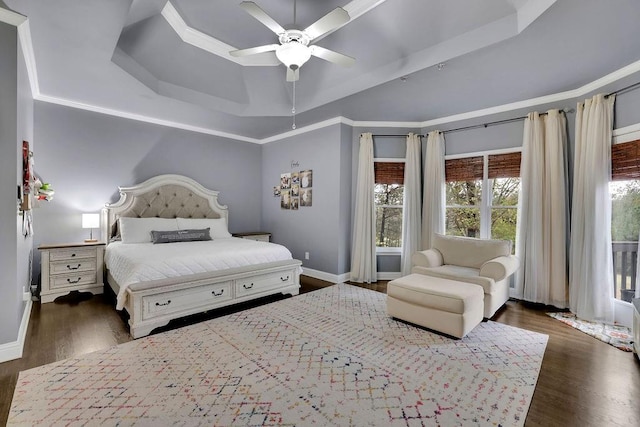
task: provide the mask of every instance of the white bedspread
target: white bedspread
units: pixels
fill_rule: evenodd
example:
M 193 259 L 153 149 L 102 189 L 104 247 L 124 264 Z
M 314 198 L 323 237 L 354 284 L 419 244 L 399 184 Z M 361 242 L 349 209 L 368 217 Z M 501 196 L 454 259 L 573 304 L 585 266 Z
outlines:
M 126 290 L 131 284 L 147 281 L 215 271 L 238 267 L 292 259 L 292 254 L 286 247 L 276 244 L 237 238 L 226 238 L 208 241 L 186 242 L 160 244 L 146 243 L 124 244 L 120 242 L 110 243 L 107 247 L 105 255 L 105 263 L 112 276 L 120 286 L 117 298 L 117 309 L 121 310 L 124 306 L 126 295 Z

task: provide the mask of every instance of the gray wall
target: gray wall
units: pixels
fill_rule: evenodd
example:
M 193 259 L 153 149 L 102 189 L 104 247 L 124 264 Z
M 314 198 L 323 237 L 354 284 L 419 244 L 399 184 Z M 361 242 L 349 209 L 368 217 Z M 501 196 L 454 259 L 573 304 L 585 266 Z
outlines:
M 260 184 L 261 180 L 261 146 L 235 141 L 209 135 L 191 132 L 40 102 L 35 103 L 35 137 L 39 143 L 35 159 L 35 170 L 44 182 L 50 182 L 56 193 L 52 202 L 43 202 L 35 210 L 35 246 L 45 243 L 79 242 L 88 237 L 88 231 L 81 228 L 81 213 L 86 212 L 99 212 L 105 203 L 118 200 L 118 186 L 134 185 L 159 174 L 180 174 L 193 178 L 208 188 L 220 191 L 219 202 L 229 206 L 230 215 L 229 228 L 232 233 L 260 228 L 261 214 Z M 39 272 L 39 255 L 36 251 L 34 262 L 34 279 Z
M 294 257 L 303 261 L 303 266 L 333 274 L 341 274 L 348 271 L 350 223 L 349 218 L 351 196 L 350 192 L 351 172 L 350 133 L 345 125 L 334 125 L 329 127 L 295 136 L 279 141 L 264 145 L 262 152 L 262 174 L 263 229 L 272 233 L 273 241 L 284 245 L 290 249 Z M 302 207 L 298 210 L 285 210 L 280 207 L 280 199 L 273 196 L 273 187 L 279 184 L 280 174 L 295 171 L 313 169 L 313 205 L 309 207 Z M 309 260 L 304 259 L 304 252 L 309 252 Z M 292 162 L 297 162 L 298 166 L 292 166 Z
M 22 295 L 28 284 L 29 253 L 31 249 L 31 240 L 22 235 L 22 218 L 17 209 L 17 186 L 22 180 L 22 140 L 26 139 L 32 142 L 32 101 L 26 81 L 24 61 L 18 49 L 16 28 L 0 22 L 0 199 L 4 202 L 0 203 L 0 269 L 2 276 L 0 283 L 0 345 L 16 341 L 25 305 Z

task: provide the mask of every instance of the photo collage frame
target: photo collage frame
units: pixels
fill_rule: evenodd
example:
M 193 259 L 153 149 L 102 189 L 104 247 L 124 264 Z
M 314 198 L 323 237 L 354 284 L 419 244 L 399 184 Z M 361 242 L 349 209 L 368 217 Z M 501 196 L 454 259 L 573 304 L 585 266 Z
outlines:
M 280 197 L 281 208 L 288 210 L 297 210 L 301 207 L 312 207 L 312 196 L 313 174 L 312 170 L 303 170 L 289 173 L 282 173 L 280 177 L 280 185 L 273 187 L 274 197 Z

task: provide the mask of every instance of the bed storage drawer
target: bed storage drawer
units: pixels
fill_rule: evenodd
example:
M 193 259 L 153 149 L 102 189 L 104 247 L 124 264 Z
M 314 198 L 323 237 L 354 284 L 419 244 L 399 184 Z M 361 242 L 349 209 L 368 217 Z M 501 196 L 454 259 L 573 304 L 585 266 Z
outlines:
M 93 271 L 97 270 L 95 257 L 91 259 L 77 259 L 64 261 L 50 262 L 50 274 L 60 274 L 76 272 Z
M 49 282 L 49 289 L 68 288 L 74 288 L 80 285 L 96 283 L 96 273 L 95 268 L 93 271 L 81 272 L 62 275 L 51 276 Z
M 143 312 L 143 319 L 146 319 L 161 315 L 177 312 L 186 308 L 214 306 L 218 304 L 232 299 L 232 281 L 217 283 L 203 286 L 199 286 L 189 289 L 166 292 L 154 295 L 145 296 L 142 298 Z
M 236 297 L 241 297 L 258 293 L 274 289 L 288 285 L 294 284 L 294 270 L 278 272 L 265 275 L 249 277 L 235 280 Z

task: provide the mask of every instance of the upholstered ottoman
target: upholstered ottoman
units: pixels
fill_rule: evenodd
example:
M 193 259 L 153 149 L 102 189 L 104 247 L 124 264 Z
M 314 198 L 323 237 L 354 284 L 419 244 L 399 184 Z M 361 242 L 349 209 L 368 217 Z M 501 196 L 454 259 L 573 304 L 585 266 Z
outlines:
M 482 321 L 484 309 L 484 289 L 479 285 L 419 274 L 411 274 L 392 281 L 387 284 L 387 312 L 390 316 L 459 338 L 463 337 Z

